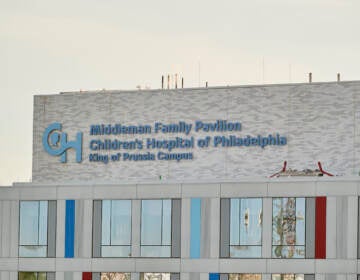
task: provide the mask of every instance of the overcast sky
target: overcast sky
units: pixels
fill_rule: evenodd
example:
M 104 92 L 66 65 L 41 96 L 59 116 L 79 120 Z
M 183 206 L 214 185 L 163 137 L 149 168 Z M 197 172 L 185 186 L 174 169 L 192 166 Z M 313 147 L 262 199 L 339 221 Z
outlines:
M 360 80 L 360 0 L 245 0 L 224 1 L 202 0 L 141 0 L 63 0 L 59 1 L 39 0 L 0 0 L 0 173 L 0 185 L 9 185 L 14 182 L 31 180 L 32 134 L 32 110 L 34 94 L 55 94 L 61 91 L 101 89 L 136 89 L 137 85 L 160 88 L 161 75 L 178 73 L 185 78 L 185 86 L 193 87 L 208 81 L 210 86 L 273 83 L 306 82 L 308 72 L 313 72 L 313 81 L 332 81 L 336 79 L 336 73 L 341 72 L 343 80 Z

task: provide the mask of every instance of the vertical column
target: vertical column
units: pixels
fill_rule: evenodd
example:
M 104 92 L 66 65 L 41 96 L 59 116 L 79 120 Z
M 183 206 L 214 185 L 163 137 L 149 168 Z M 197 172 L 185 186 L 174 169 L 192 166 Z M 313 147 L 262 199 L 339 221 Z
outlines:
M 230 199 L 226 198 L 222 198 L 220 202 L 220 258 L 228 258 L 230 255 Z
M 192 198 L 191 201 L 191 207 L 190 228 L 190 258 L 200 258 L 200 254 L 201 222 L 201 198 Z
M 76 207 L 76 211 L 80 212 L 76 214 L 76 222 L 75 226 L 76 240 L 75 238 L 76 252 L 75 257 L 87 258 L 91 258 L 92 238 L 91 234 L 92 230 L 92 200 L 83 200 L 79 203 L 80 207 Z M 76 201 L 79 202 L 81 201 Z
M 3 233 L 2 233 L 3 231 L 3 227 L 5 227 L 5 224 L 3 220 L 3 213 L 2 215 L 3 209 L 3 201 L 0 200 L 0 257 L 4 257 L 2 255 L 3 237 L 2 239 Z M 0 280 L 1 280 L 1 274 L 0 276 Z
M 49 201 L 48 204 L 48 218 L 47 241 L 48 245 L 47 250 L 47 257 L 55 257 L 56 249 L 56 211 L 57 213 L 56 201 Z
M 210 244 L 211 236 L 210 225 L 211 221 L 210 212 L 211 203 L 210 198 L 202 198 L 200 202 L 201 206 L 200 213 L 201 213 L 200 224 L 201 225 L 200 232 L 200 257 L 203 258 L 209 258 L 210 254 Z
M 61 271 L 56 271 L 55 274 L 55 279 L 58 280 L 69 280 L 65 278 L 65 272 Z
M 11 223 L 11 240 L 10 257 L 18 257 L 18 253 L 19 247 L 18 249 L 19 243 L 19 201 L 11 201 L 11 219 L 10 217 Z M 1 220 L 0 218 L 0 222 L 1 224 Z
M 190 272 L 189 275 L 189 279 L 192 280 L 200 280 L 200 273 L 198 272 Z
M 9 240 L 11 240 L 11 236 L 9 228 L 10 223 L 11 225 L 10 215 L 11 217 L 10 205 L 10 201 L 2 201 L 2 207 L 0 215 L 2 215 L 2 230 L 1 239 L 2 247 L 1 249 L 0 256 L 5 257 L 9 257 L 10 255 L 10 244 Z
M 326 257 L 326 197 L 316 197 L 316 215 L 315 236 L 316 241 L 315 246 L 315 258 L 320 259 L 325 259 Z
M 131 231 L 132 237 L 132 242 L 131 247 L 132 253 L 132 257 L 139 257 L 140 255 L 140 243 L 141 223 L 141 200 L 132 200 L 132 233 Z
M 339 197 L 336 197 L 336 222 L 337 220 L 336 227 L 336 257 L 340 259 L 342 259 L 346 258 L 347 248 L 346 243 L 347 245 L 347 238 L 346 234 L 347 232 L 348 208 L 347 201 L 347 197 L 343 196 Z
M 92 250 L 92 254 L 93 258 L 97 258 L 101 257 L 101 248 L 102 220 L 102 201 L 100 200 L 94 200 L 93 205 L 93 238 L 92 242 L 93 242 Z
M 347 244 L 347 253 L 346 258 L 351 259 L 356 259 L 357 257 L 358 238 L 357 226 L 358 202 L 358 197 L 354 196 L 351 196 L 347 198 L 348 202 L 348 215 L 347 220 L 348 218 L 347 236 L 346 238 Z
M 181 257 L 184 258 L 189 258 L 190 256 L 190 221 L 191 203 L 191 199 L 187 198 L 183 198 L 185 199 L 182 199 L 181 220 Z
M 262 235 L 263 239 L 262 250 L 262 257 L 265 258 L 271 258 L 272 256 L 272 230 L 268 230 L 273 228 L 272 227 L 272 198 L 263 198 L 263 226 Z
M 326 237 L 326 258 L 336 258 L 336 221 L 336 207 L 337 201 L 335 197 L 327 197 L 327 206 L 326 212 L 327 210 L 326 225 L 327 234 Z
M 139 280 L 140 278 L 140 273 L 131 273 L 131 280 Z
M 180 257 L 181 249 L 181 200 L 179 199 L 172 199 L 172 232 L 171 241 L 172 239 L 171 246 L 171 257 L 175 258 L 179 258 Z
M 210 244 L 210 258 L 219 258 L 219 250 L 220 230 L 220 199 L 218 198 L 211 198 L 210 203 L 211 203 L 210 214 L 210 229 L 209 229 L 211 233 Z
M 73 258 L 74 256 L 74 247 L 75 227 L 75 200 L 66 200 L 66 204 L 65 225 L 65 258 Z
M 59 258 L 63 258 L 65 254 L 65 248 L 64 244 L 65 240 L 65 215 L 66 209 L 65 204 L 65 200 L 58 200 L 57 203 L 57 219 L 56 224 L 57 222 L 56 230 L 57 228 L 56 241 L 56 257 Z
M 73 272 L 64 272 L 64 280 L 73 280 Z
M 314 198 L 306 198 L 306 214 L 305 221 L 306 225 L 305 227 L 306 231 L 305 236 L 305 258 L 314 258 L 315 256 L 315 203 L 316 199 Z

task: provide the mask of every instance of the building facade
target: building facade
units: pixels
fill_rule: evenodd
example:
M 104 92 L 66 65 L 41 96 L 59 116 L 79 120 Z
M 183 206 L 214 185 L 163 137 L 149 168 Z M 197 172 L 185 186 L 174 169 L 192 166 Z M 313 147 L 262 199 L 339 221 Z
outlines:
M 31 183 L 14 183 L 12 187 L 0 187 L 0 279 L 113 280 L 125 279 L 140 280 L 206 279 L 231 280 L 294 280 L 357 279 L 360 253 L 359 245 L 360 143 L 360 82 L 340 82 L 173 90 L 76 92 L 37 96 L 34 100 L 33 178 Z M 288 167 L 280 173 L 285 161 Z

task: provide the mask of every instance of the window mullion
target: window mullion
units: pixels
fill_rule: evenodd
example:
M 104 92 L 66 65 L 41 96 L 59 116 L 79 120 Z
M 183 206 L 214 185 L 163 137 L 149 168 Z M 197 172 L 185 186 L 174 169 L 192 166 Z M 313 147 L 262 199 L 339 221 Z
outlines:
M 36 245 L 38 245 L 39 247 L 40 243 L 39 245 L 40 241 L 39 243 L 40 237 L 40 202 L 37 202 L 38 208 L 37 224 L 37 231 L 38 229 L 37 236 L 37 240 Z

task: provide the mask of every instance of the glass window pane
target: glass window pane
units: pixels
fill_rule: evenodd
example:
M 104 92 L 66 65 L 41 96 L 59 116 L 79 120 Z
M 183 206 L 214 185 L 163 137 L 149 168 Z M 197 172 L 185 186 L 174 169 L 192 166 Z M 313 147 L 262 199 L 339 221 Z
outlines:
M 230 246 L 230 257 L 233 258 L 260 258 L 261 256 L 262 250 L 261 246 Z
M 131 273 L 127 273 L 111 272 L 102 272 L 101 275 L 101 280 L 129 280 L 131 279 L 130 274 Z
M 296 245 L 305 245 L 305 198 L 296 198 Z
M 141 245 L 161 245 L 162 225 L 162 200 L 142 200 L 141 219 Z
M 47 246 L 20 246 L 19 249 L 19 256 L 22 257 L 47 257 Z
M 278 199 L 273 199 L 273 245 L 295 245 L 295 235 L 296 221 L 295 202 L 295 198 L 282 198 Z
M 275 245 L 281 244 L 281 236 L 280 238 L 282 231 L 282 202 L 281 198 L 274 198 L 272 208 L 273 208 L 272 219 L 272 244 Z
M 19 272 L 19 280 L 37 280 L 37 273 L 35 272 Z
M 47 276 L 46 272 L 39 272 L 38 275 L 38 280 L 46 280 L 47 278 Z
M 130 245 L 131 241 L 131 200 L 112 200 L 111 203 L 111 245 Z
M 111 211 L 111 201 L 109 200 L 103 200 L 102 203 L 102 245 L 110 245 L 110 229 Z
M 230 244 L 233 245 L 239 245 L 240 243 L 240 231 L 239 233 L 240 227 L 240 216 L 239 218 L 240 212 L 240 199 L 231 199 L 230 202 Z
M 229 276 L 229 280 L 261 280 L 261 274 L 240 274 L 230 273 Z
M 279 274 L 272 274 L 272 280 L 281 280 L 281 275 Z
M 171 246 L 141 246 L 141 256 L 144 257 L 171 257 Z
M 170 273 L 142 273 L 141 278 L 141 280 L 170 280 Z
M 305 277 L 304 276 L 304 274 L 295 274 L 297 275 L 293 274 L 272 274 L 272 280 L 294 280 L 298 277 L 296 276 L 299 275 L 299 280 L 301 280 L 301 277 Z M 305 279 L 303 278 L 302 278 L 302 280 Z
M 304 258 L 305 256 L 305 246 L 292 246 L 280 245 L 276 245 L 278 246 L 273 246 L 273 257 L 282 258 Z
M 131 257 L 131 246 L 101 246 L 101 256 L 104 257 Z
M 241 199 L 240 202 L 240 245 L 261 245 L 262 235 L 262 223 L 261 219 L 262 211 L 262 198 L 255 199 L 257 198 L 250 198 L 248 199 Z
M 48 205 L 48 201 L 40 201 L 39 204 L 39 241 L 38 245 L 47 245 L 47 227 Z
M 171 245 L 171 215 L 172 211 L 171 204 L 171 200 L 163 200 L 163 212 L 162 210 L 163 215 L 162 234 L 162 245 Z
M 39 201 L 21 201 L 20 204 L 20 245 L 38 245 L 39 231 Z

